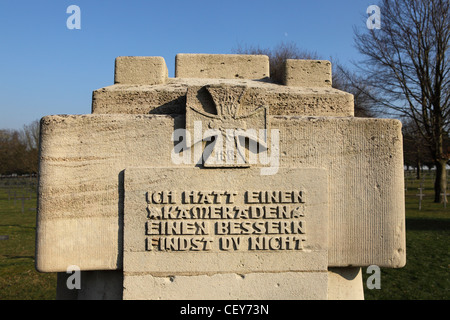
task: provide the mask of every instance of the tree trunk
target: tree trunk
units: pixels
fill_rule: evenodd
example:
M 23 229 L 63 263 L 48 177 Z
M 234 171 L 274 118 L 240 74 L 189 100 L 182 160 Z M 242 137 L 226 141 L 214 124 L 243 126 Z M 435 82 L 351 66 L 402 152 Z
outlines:
M 446 192 L 447 186 L 447 181 L 446 160 L 439 160 L 437 161 L 436 162 L 436 174 L 434 187 L 435 193 L 435 197 L 434 202 L 437 203 L 444 203 L 444 201 L 447 201 L 446 197 L 440 195 L 445 192 Z

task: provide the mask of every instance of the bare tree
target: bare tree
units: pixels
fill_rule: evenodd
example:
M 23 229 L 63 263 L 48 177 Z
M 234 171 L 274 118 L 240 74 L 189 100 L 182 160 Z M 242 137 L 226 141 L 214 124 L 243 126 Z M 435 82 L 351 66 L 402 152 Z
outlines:
M 21 139 L 26 147 L 26 153 L 25 164 L 26 170 L 30 173 L 38 173 L 38 165 L 39 159 L 38 161 L 39 151 L 39 139 L 40 123 L 37 119 L 29 124 L 23 126 L 23 130 L 21 132 Z
M 353 94 L 354 98 L 354 113 L 355 117 L 375 117 L 377 114 L 377 101 L 372 98 L 373 94 L 370 87 L 366 85 L 363 77 L 350 70 L 337 62 L 333 62 L 332 86 L 337 89 Z
M 372 92 L 377 92 L 372 97 L 383 107 L 398 116 L 410 118 L 423 138 L 436 165 L 436 178 L 434 186 L 435 194 L 435 202 L 440 202 L 440 194 L 447 188 L 446 165 L 449 156 L 444 147 L 444 140 L 449 128 L 450 98 L 449 84 L 450 78 L 449 44 L 450 34 L 450 21 L 449 10 L 450 2 L 446 0 L 382 0 L 379 5 L 381 14 L 381 29 L 367 29 L 362 32 L 355 31 L 355 40 L 357 48 L 367 58 L 362 64 L 362 68 L 367 77 L 365 83 L 370 84 Z
M 39 120 L 35 120 L 29 124 L 23 126 L 22 137 L 23 141 L 26 143 L 28 149 L 38 149 L 39 141 L 39 136 L 40 124 Z

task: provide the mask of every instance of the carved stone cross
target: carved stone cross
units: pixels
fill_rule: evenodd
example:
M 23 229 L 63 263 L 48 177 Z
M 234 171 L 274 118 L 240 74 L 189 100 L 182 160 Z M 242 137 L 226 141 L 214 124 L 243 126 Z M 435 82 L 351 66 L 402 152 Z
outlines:
M 202 164 L 206 167 L 249 167 L 252 162 L 248 160 L 252 155 L 246 155 L 245 149 L 247 144 L 249 151 L 254 155 L 259 152 L 267 152 L 269 148 L 268 139 L 268 108 L 263 105 L 253 106 L 244 104 L 244 99 L 247 92 L 247 87 L 242 85 L 233 85 L 221 84 L 217 85 L 209 85 L 198 88 L 190 88 L 187 93 L 186 112 L 186 130 L 192 130 L 194 137 L 193 146 L 207 142 L 202 154 Z

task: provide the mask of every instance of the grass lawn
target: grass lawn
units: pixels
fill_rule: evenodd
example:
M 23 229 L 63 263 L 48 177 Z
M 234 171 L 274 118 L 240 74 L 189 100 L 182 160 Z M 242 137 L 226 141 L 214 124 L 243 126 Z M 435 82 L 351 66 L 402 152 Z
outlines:
M 417 197 L 419 182 L 415 180 L 409 180 L 405 197 L 406 211 L 406 217 L 407 265 L 401 269 L 381 268 L 381 289 L 367 289 L 366 282 L 366 268 L 363 268 L 365 295 L 366 300 L 390 300 L 397 299 L 406 300 L 433 299 L 446 300 L 450 299 L 450 205 L 444 209 L 443 205 L 433 203 L 433 194 L 431 177 L 425 180 L 425 195 L 422 205 L 422 210 L 418 210 L 419 197 Z M 16 179 L 15 183 L 9 182 L 7 186 L 4 181 L 0 181 L 0 235 L 9 235 L 9 240 L 0 240 L 0 300 L 42 300 L 55 299 L 56 293 L 56 273 L 45 274 L 37 272 L 34 267 L 35 244 L 36 198 L 35 192 L 28 192 L 36 186 L 26 187 L 29 182 L 24 179 Z M 24 210 L 22 214 L 22 200 L 17 198 L 24 196 L 28 197 L 32 194 L 31 199 L 24 200 Z M 14 202 L 14 190 L 17 194 Z
M 37 272 L 34 267 L 35 246 L 36 202 L 36 192 L 31 192 L 31 188 L 34 188 L 35 183 L 29 187 L 22 183 L 30 184 L 30 180 L 17 178 L 12 181 L 12 179 L 4 180 L 0 182 L 0 235 L 5 235 L 9 236 L 9 240 L 0 240 L 0 300 L 34 300 L 55 299 L 56 295 L 56 274 L 45 274 Z M 22 214 L 22 201 L 20 198 L 24 196 L 32 198 L 24 200 L 24 210 Z M 16 195 L 16 201 L 14 201 L 14 191 Z

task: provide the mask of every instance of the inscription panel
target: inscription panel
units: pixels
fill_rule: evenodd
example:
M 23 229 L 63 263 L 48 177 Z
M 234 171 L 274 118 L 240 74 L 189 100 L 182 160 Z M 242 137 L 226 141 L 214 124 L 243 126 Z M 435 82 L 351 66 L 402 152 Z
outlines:
M 124 272 L 139 272 L 166 273 L 287 271 L 326 270 L 328 238 L 327 176 L 325 169 L 282 169 L 274 176 L 262 176 L 259 169 L 218 169 L 180 168 L 133 168 L 125 170 L 124 233 Z

